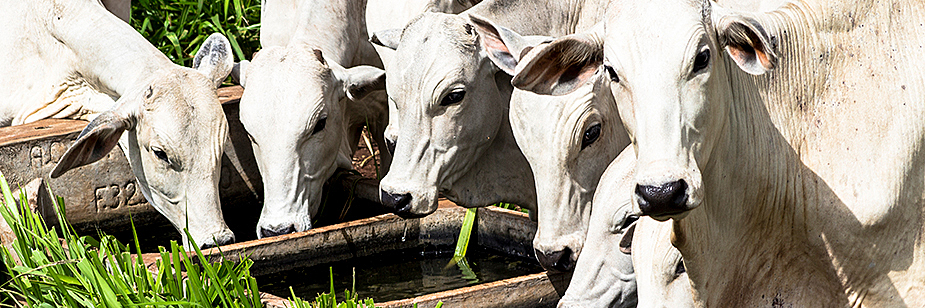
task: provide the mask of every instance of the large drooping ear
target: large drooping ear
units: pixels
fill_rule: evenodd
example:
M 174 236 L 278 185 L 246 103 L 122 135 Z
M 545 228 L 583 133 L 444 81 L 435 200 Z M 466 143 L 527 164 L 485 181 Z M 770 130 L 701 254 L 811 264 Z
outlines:
M 212 33 L 204 42 L 194 56 L 192 68 L 197 70 L 207 76 L 214 83 L 214 87 L 217 88 L 231 72 L 234 64 L 229 41 L 221 33 Z
M 246 70 L 250 62 L 246 60 L 242 60 L 241 62 L 234 64 L 230 74 L 234 82 L 242 86 L 242 87 L 246 87 Z
M 735 14 L 731 14 L 720 17 L 717 23 L 716 28 L 720 43 L 729 55 L 744 72 L 754 75 L 760 75 L 772 70 L 777 66 L 778 58 L 776 51 L 777 45 L 776 39 L 769 36 L 761 25 L 756 19 Z
M 402 29 L 388 29 L 374 32 L 370 38 L 369 41 L 374 44 L 392 49 L 393 50 L 397 49 L 401 39 Z
M 386 79 L 385 71 L 377 67 L 363 65 L 350 68 L 346 70 L 346 78 L 343 82 L 345 91 L 348 98 L 355 101 L 362 99 L 372 92 L 385 89 L 385 83 Z
M 537 45 L 552 41 L 554 38 L 543 36 L 523 36 L 509 29 L 496 25 L 492 22 L 479 16 L 469 15 L 470 21 L 479 35 L 481 47 L 486 51 L 490 60 L 499 68 L 509 74 L 513 76 L 515 67 L 524 54 Z
M 344 93 L 349 100 L 357 101 L 362 99 L 372 92 L 385 89 L 385 71 L 382 69 L 366 65 L 357 66 L 347 69 L 343 67 L 335 61 L 326 61 L 327 65 L 338 80 L 342 82 Z M 320 51 L 317 50 L 316 56 L 321 56 Z
M 521 60 L 515 69 L 511 84 L 520 89 L 544 95 L 562 95 L 570 93 L 590 80 L 602 65 L 603 61 L 603 42 L 595 32 L 589 32 L 564 36 L 546 44 L 539 45 L 528 52 Z
M 51 173 L 51 178 L 57 178 L 69 170 L 95 162 L 106 156 L 118 142 L 123 132 L 134 128 L 137 118 L 135 104 L 127 104 L 120 99 L 115 108 L 100 114 L 84 128 L 78 138 L 63 155 Z

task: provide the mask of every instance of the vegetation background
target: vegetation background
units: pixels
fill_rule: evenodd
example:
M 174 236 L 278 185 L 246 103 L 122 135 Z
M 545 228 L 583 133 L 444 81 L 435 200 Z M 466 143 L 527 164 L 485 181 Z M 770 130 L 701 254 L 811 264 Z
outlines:
M 157 48 L 177 64 L 187 67 L 191 66 L 193 57 L 203 41 L 213 33 L 220 33 L 230 40 L 236 62 L 250 58 L 259 48 L 260 0 L 201 0 L 195 1 L 173 0 L 133 0 L 130 25 L 138 31 Z

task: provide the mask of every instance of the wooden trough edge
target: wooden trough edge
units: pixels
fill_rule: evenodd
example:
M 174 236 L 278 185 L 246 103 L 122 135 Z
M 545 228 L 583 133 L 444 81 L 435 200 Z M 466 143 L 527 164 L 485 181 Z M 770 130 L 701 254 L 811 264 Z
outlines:
M 555 307 L 560 297 L 553 286 L 547 272 L 542 272 L 467 287 L 434 293 L 406 299 L 377 303 L 375 307 L 384 308 L 412 307 L 416 304 L 421 308 L 434 308 L 438 302 L 442 302 L 445 307 L 481 307 L 485 308 L 504 307 Z M 291 307 L 289 300 L 272 294 L 261 292 L 260 297 L 265 308 L 287 308 Z M 521 299 L 539 297 L 538 301 L 526 301 Z

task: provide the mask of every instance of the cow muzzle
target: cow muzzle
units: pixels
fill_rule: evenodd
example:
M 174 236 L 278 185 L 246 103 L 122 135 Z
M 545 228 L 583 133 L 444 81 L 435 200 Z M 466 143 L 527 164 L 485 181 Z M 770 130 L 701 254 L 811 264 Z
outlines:
M 573 271 L 575 267 L 575 263 L 572 259 L 573 252 L 570 248 L 567 247 L 557 251 L 547 252 L 536 249 L 535 251 L 537 259 L 543 268 L 549 271 L 564 273 Z
M 689 186 L 685 180 L 682 179 L 657 185 L 636 185 L 635 192 L 636 201 L 642 214 L 653 218 L 657 220 L 662 221 L 672 218 L 683 218 L 692 207 L 689 201 Z
M 225 229 L 217 233 L 213 234 L 209 237 L 205 238 L 198 242 L 200 249 L 206 249 L 226 245 L 230 244 L 235 242 L 235 237 L 233 233 L 230 229 Z
M 394 194 L 380 189 L 380 200 L 383 206 L 393 213 L 403 218 L 418 218 L 426 216 L 428 214 L 420 214 L 412 212 L 412 202 L 413 197 L 410 193 Z

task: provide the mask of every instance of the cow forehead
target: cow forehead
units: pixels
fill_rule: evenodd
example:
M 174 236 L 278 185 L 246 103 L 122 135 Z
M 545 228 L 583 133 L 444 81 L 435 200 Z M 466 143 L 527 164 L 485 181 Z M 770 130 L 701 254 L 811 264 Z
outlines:
M 594 97 L 593 88 L 590 84 L 584 86 L 573 92 L 563 96 L 541 95 L 518 90 L 512 103 L 512 108 L 517 115 L 511 119 L 517 122 L 517 126 L 533 137 L 548 142 L 555 142 L 556 147 L 563 142 L 571 144 L 584 128 L 585 119 L 598 111 L 597 101 Z M 532 143 L 524 147 L 538 147 L 547 150 L 554 145 L 546 143 L 542 144 Z
M 308 48 L 290 47 L 272 47 L 262 50 L 254 59 L 248 68 L 247 77 L 248 83 L 241 100 L 241 118 L 248 126 L 249 131 L 254 137 L 258 137 L 260 131 L 274 132 L 289 131 L 304 131 L 312 123 L 308 123 L 327 105 L 333 105 L 336 98 L 329 97 L 332 85 L 331 71 L 320 62 Z
M 422 91 L 430 91 L 442 82 L 447 83 L 459 78 L 468 79 L 474 78 L 475 72 L 480 66 L 475 30 L 460 16 L 438 13 L 426 13 L 413 20 L 404 30 L 394 59 L 393 72 L 387 72 L 390 87 L 398 86 L 400 88 L 390 88 L 390 93 L 410 94 Z
M 212 84 L 208 78 L 194 70 L 184 68 L 159 79 L 154 80 L 149 88 L 145 89 L 142 97 L 151 95 L 153 99 L 143 99 L 144 106 L 141 116 L 145 124 L 142 129 L 146 129 L 155 134 L 163 142 L 170 142 L 172 149 L 183 152 L 185 157 L 192 153 L 210 153 L 214 155 L 220 155 L 227 132 L 227 122 L 222 108 Z
M 608 8 L 607 20 L 605 24 L 605 56 L 608 61 L 617 62 L 619 68 L 630 70 L 650 71 L 667 63 L 672 67 L 682 64 L 676 60 L 688 57 L 692 45 L 698 44 L 708 32 L 706 26 L 708 25 L 710 8 L 709 2 L 695 1 L 681 1 L 680 5 L 675 1 L 655 0 L 657 1 L 613 1 Z

